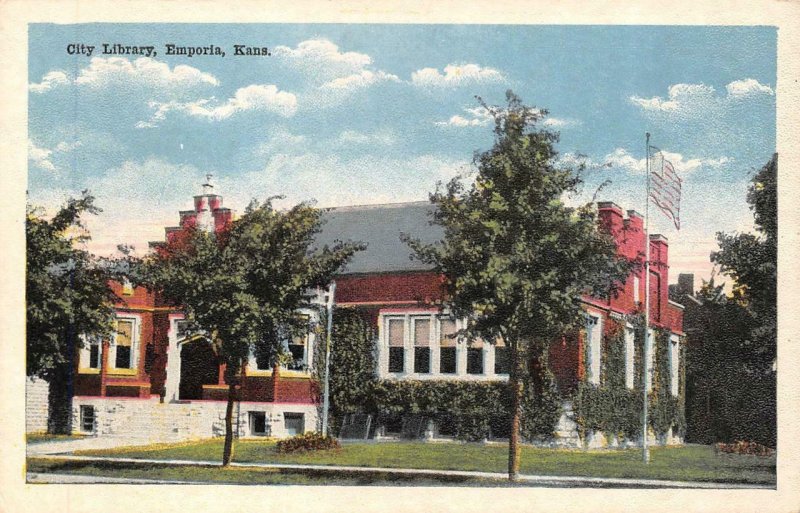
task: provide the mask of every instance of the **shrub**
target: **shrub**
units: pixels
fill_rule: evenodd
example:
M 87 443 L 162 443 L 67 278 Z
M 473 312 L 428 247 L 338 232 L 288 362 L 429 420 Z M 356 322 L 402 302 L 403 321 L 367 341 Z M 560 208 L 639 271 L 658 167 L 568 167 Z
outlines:
M 311 432 L 302 434 L 286 439 L 281 440 L 277 442 L 276 450 L 280 454 L 285 454 L 299 452 L 340 449 L 340 445 L 337 439 L 329 436 L 324 436 L 315 432 Z
M 744 454 L 762 456 L 770 456 L 774 454 L 774 450 L 758 443 L 749 441 L 741 441 L 741 440 L 734 443 L 717 443 L 714 450 L 718 453 Z

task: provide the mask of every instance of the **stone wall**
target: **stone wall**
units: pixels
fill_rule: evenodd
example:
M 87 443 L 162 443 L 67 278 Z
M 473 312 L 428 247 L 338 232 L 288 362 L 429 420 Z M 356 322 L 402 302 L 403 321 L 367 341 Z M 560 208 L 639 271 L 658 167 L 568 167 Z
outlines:
M 76 397 L 73 404 L 73 432 L 101 436 L 121 436 L 150 439 L 154 442 L 188 440 L 224 436 L 226 401 L 197 401 L 170 403 L 160 403 L 156 397 L 149 399 L 94 397 Z M 234 407 L 234 430 L 241 437 L 259 436 L 251 432 L 250 412 L 264 412 L 267 436 L 282 438 L 289 436 L 286 428 L 285 414 L 290 413 L 303 415 L 303 431 L 314 431 L 317 427 L 317 411 L 315 405 L 248 402 L 242 402 Z M 93 407 L 94 419 L 92 426 L 85 426 L 81 414 L 81 406 Z
M 26 378 L 26 432 L 47 432 L 48 413 L 49 411 L 48 402 L 48 383 L 42 379 L 38 378 Z

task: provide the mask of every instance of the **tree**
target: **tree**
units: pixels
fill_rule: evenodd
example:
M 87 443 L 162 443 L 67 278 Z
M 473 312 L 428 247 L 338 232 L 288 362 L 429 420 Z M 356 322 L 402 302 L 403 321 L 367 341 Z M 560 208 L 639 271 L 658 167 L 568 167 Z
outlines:
M 733 295 L 736 300 L 747 309 L 756 324 L 750 333 L 750 339 L 755 348 L 748 354 L 747 364 L 755 370 L 770 372 L 776 357 L 777 322 L 777 153 L 754 177 L 748 191 L 747 200 L 754 215 L 757 234 L 744 233 L 734 234 L 717 233 L 720 250 L 711 254 L 711 260 L 720 267 L 721 271 L 734 279 Z
M 313 236 L 320 230 L 322 212 L 306 204 L 300 204 L 286 211 L 273 209 L 271 198 L 262 203 L 252 201 L 242 217 L 215 234 L 199 230 L 190 230 L 177 242 L 161 247 L 143 263 L 142 272 L 145 283 L 160 292 L 166 300 L 185 309 L 192 329 L 209 337 L 225 367 L 225 379 L 229 387 L 225 422 L 226 430 L 223 465 L 229 465 L 233 457 L 233 441 L 232 418 L 241 372 L 252 351 L 258 358 L 269 359 L 274 365 L 288 357 L 282 342 L 311 329 L 309 321 L 298 315 L 298 308 L 310 305 L 310 291 L 317 287 L 327 286 L 333 276 L 362 245 L 351 243 L 339 243 L 312 253 Z
M 509 349 L 511 361 L 509 385 L 512 401 L 512 422 L 509 447 L 509 480 L 516 480 L 519 470 L 519 438 L 523 372 L 530 361 L 546 362 L 546 352 L 549 342 L 582 324 L 581 294 L 608 295 L 627 274 L 630 265 L 619 257 L 612 236 L 599 230 L 596 215 L 591 203 L 574 209 L 562 203 L 562 196 L 577 191 L 582 182 L 578 171 L 556 164 L 558 134 L 542 128 L 539 122 L 548 112 L 523 105 L 520 99 L 509 90 L 507 108 L 491 107 L 480 101 L 494 119 L 494 145 L 490 150 L 474 155 L 477 174 L 470 185 L 458 177 L 430 196 L 437 208 L 432 221 L 444 227 L 444 239 L 441 244 L 429 245 L 405 236 L 417 258 L 432 265 L 443 276 L 446 293 L 445 305 L 453 316 L 468 321 L 462 334 L 469 339 L 480 338 L 491 343 L 501 338 Z M 530 365 L 543 370 L 546 365 Z
M 720 250 L 711 254 L 711 261 L 734 280 L 732 297 L 724 295 L 723 285 L 716 285 L 713 279 L 704 285 L 696 295 L 677 299 L 686 305 L 685 325 L 688 336 L 687 377 L 687 439 L 704 443 L 723 441 L 749 440 L 772 446 L 776 444 L 776 374 L 773 367 L 776 358 L 777 284 L 777 154 L 756 174 L 749 189 L 747 199 L 754 214 L 757 233 L 717 234 Z
M 48 219 L 39 208 L 28 205 L 26 211 L 26 357 L 27 375 L 41 377 L 49 383 L 49 409 L 48 432 L 56 434 L 71 434 L 72 403 L 75 356 L 82 346 L 85 337 L 102 336 L 111 333 L 113 314 L 113 302 L 117 299 L 109 285 L 111 274 L 86 251 L 79 246 L 90 238 L 81 218 L 84 214 L 96 214 L 100 212 L 87 190 L 80 198 L 68 200 L 55 215 Z

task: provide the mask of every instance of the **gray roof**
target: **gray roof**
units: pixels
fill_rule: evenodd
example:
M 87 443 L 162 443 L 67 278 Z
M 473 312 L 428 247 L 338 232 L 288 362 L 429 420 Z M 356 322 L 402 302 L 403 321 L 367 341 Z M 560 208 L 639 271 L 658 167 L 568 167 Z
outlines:
M 357 252 L 344 270 L 344 274 L 427 270 L 431 267 L 411 257 L 411 249 L 399 239 L 402 232 L 429 244 L 442 240 L 443 234 L 442 226 L 430 225 L 430 213 L 436 208 L 428 202 L 402 203 L 340 207 L 327 210 L 323 217 L 324 221 L 321 233 L 316 236 L 316 245 L 331 244 L 336 240 L 367 243 L 367 248 L 363 251 Z

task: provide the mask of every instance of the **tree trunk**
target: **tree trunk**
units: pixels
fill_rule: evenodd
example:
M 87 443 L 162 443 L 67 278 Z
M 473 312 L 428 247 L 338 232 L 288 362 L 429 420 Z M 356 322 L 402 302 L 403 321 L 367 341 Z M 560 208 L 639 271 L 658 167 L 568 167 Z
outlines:
M 72 417 L 73 391 L 73 375 L 72 366 L 68 363 L 61 365 L 50 372 L 48 378 L 48 428 L 47 430 L 49 434 L 62 434 L 67 435 L 72 434 Z
M 509 440 L 508 474 L 510 482 L 517 481 L 519 473 L 521 449 L 519 440 L 520 436 L 520 426 L 522 391 L 522 384 L 520 381 L 519 363 L 520 365 L 519 351 L 516 340 L 511 340 L 509 344 L 511 351 L 511 365 L 509 379 L 509 386 L 512 397 L 512 415 L 511 430 Z
M 234 453 L 233 438 L 233 410 L 237 392 L 236 387 L 236 380 L 231 379 L 229 382 L 229 387 L 225 418 L 225 436 L 222 467 L 229 466 L 233 458 Z

